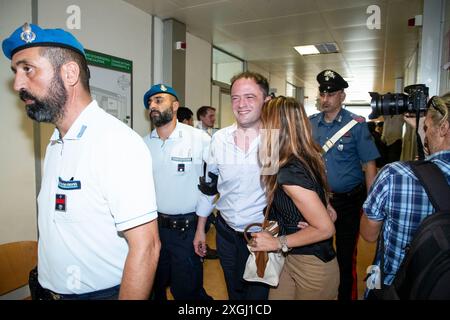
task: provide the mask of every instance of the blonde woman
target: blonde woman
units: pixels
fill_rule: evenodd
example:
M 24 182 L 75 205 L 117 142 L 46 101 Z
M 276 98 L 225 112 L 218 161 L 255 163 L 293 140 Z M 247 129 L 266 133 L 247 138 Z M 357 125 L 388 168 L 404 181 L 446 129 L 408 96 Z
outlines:
M 312 138 L 310 124 L 304 109 L 295 99 L 280 96 L 267 102 L 263 108 L 261 118 L 264 131 L 260 149 L 260 159 L 264 168 L 278 168 L 275 174 L 262 176 L 262 180 L 265 185 L 271 219 L 277 220 L 280 227 L 279 237 L 275 238 L 267 232 L 253 233 L 251 243 L 252 251 L 273 251 L 282 250 L 287 256 L 278 287 L 270 290 L 269 299 L 297 300 L 312 299 L 337 299 L 339 280 L 339 269 L 332 242 L 332 238 L 335 232 L 334 224 L 327 210 L 328 197 L 325 170 L 319 147 Z M 298 228 L 299 223 L 307 226 L 302 229 Z M 273 157 L 274 152 L 278 152 L 278 157 Z

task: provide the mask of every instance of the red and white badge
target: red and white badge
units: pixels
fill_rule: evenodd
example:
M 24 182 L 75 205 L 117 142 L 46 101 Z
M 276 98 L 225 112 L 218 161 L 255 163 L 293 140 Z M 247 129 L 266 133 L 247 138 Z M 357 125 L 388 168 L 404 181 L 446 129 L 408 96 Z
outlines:
M 66 212 L 66 195 L 64 194 L 56 194 L 55 203 L 55 210 L 58 211 L 62 212 Z

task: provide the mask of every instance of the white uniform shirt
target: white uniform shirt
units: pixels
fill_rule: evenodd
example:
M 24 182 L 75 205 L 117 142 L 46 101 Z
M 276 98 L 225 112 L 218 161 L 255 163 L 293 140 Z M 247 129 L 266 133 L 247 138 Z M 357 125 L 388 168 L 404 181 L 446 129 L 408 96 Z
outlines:
M 209 136 L 212 136 L 220 129 L 216 128 L 212 128 L 204 127 L 202 122 L 200 120 L 200 123 L 195 127 L 206 132 Z
M 151 156 L 139 135 L 124 124 L 98 107 L 97 102 L 93 101 L 78 117 L 62 140 L 56 128 L 47 148 L 42 184 L 38 199 L 39 213 L 38 217 L 39 233 L 38 263 L 39 281 L 43 287 L 62 294 L 81 294 L 120 285 L 128 248 L 126 240 L 120 232 L 153 220 L 157 217 L 152 171 Z
M 149 135 L 143 138 L 151 153 L 153 162 L 153 173 L 155 181 L 156 195 L 157 203 L 159 212 L 170 215 L 181 214 L 185 214 L 195 212 L 196 204 L 201 193 L 198 188 L 199 181 L 199 177 L 203 175 L 203 167 L 208 157 L 209 151 L 210 137 L 203 131 L 178 122 L 171 135 L 164 141 L 160 139 L 155 128 Z
M 234 134 L 237 129 L 236 123 L 233 125 L 219 130 L 212 138 L 210 149 L 210 155 L 208 161 L 208 171 L 219 175 L 218 180 L 218 190 L 220 197 L 216 205 L 217 210 L 219 210 L 221 215 L 228 225 L 235 230 L 242 232 L 246 226 L 252 223 L 261 223 L 264 219 L 264 215 L 263 210 L 267 203 L 266 201 L 265 190 L 261 181 L 261 168 L 258 161 L 258 150 L 259 138 L 253 141 L 247 153 L 238 148 L 234 141 Z M 196 211 L 199 216 L 207 217 L 211 213 L 214 208 L 214 204 L 215 196 L 209 196 L 201 194 Z

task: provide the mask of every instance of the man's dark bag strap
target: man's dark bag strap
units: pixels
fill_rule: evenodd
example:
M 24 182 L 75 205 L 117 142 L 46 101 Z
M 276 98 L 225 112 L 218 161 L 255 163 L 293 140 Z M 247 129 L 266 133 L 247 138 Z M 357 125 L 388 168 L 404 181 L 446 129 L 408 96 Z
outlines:
M 432 204 L 436 211 L 450 211 L 450 186 L 447 182 L 446 178 L 441 170 L 433 163 L 429 161 L 413 161 L 409 163 L 411 168 L 413 172 L 419 180 L 424 188 Z

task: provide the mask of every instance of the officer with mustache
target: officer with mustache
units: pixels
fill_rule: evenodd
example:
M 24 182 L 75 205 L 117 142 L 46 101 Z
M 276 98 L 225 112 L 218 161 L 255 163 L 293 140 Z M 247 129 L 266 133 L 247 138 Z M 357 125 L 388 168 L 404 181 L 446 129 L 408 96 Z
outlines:
M 380 156 L 364 118 L 350 112 L 342 107 L 346 96 L 344 89 L 348 87 L 348 83 L 335 71 L 326 68 L 316 76 L 319 84 L 319 99 L 321 112 L 310 117 L 314 139 L 323 148 L 323 157 L 326 167 L 328 183 L 332 193 L 330 202 L 337 212 L 337 219 L 335 223 L 336 231 L 336 249 L 340 272 L 339 300 L 347 300 L 352 299 L 354 257 L 355 253 L 359 229 L 360 212 L 368 190 L 376 175 L 376 168 L 375 159 Z

